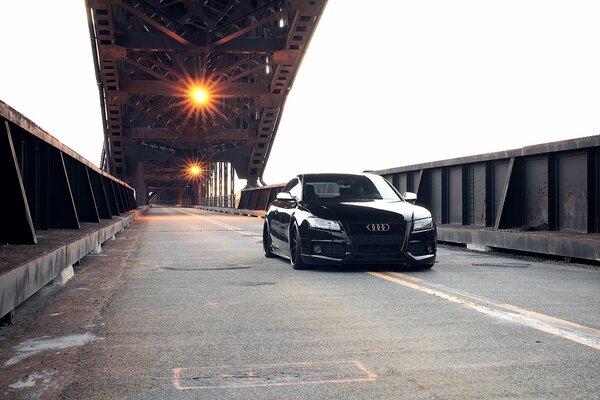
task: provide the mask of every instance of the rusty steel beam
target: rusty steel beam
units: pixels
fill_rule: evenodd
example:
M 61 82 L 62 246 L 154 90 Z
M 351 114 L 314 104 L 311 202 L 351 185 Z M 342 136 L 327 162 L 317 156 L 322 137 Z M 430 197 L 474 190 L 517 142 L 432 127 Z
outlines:
M 137 172 L 153 161 L 152 150 L 139 147 L 137 140 L 158 141 L 178 151 L 174 154 L 156 154 L 157 159 L 164 160 L 170 157 L 175 161 L 182 154 L 191 154 L 204 145 L 226 143 L 238 146 L 233 153 L 225 147 L 207 155 L 206 163 L 224 156 L 235 166 L 239 176 L 254 186 L 262 178 L 281 117 L 286 98 L 327 0 L 234 0 L 214 2 L 200 2 L 192 0 L 180 0 L 176 12 L 169 2 L 142 0 L 88 0 L 90 8 L 90 33 L 98 56 L 95 60 L 98 75 L 102 81 L 100 88 L 106 122 L 106 141 L 103 152 L 108 161 L 104 166 L 140 189 L 144 186 Z M 188 94 L 189 87 L 207 82 L 211 86 L 212 105 L 201 110 L 192 104 Z
M 174 75 L 176 79 L 169 79 L 163 71 L 153 63 L 149 63 L 149 65 L 145 65 L 144 63 L 130 57 L 126 57 L 122 59 L 132 66 L 152 76 L 158 80 L 168 85 L 176 84 L 184 78 L 180 74 Z M 155 70 L 158 69 L 158 72 Z
M 233 41 L 233 40 L 238 38 L 244 34 L 249 32 L 255 29 L 268 23 L 276 20 L 281 18 L 284 14 L 284 12 L 278 12 L 260 20 L 227 36 L 214 42 L 213 46 L 217 47 Z
M 115 44 L 109 49 L 104 50 L 104 55 L 113 56 L 116 58 L 123 58 L 128 51 L 153 52 L 179 53 L 185 55 L 194 55 L 196 56 L 213 52 L 236 53 L 258 53 L 265 54 L 272 53 L 284 50 L 286 41 L 285 38 L 280 38 L 238 37 L 234 39 L 226 41 L 220 44 L 202 45 L 183 44 L 169 37 L 163 35 L 144 33 L 121 33 L 115 35 Z
M 217 17 L 212 20 L 208 27 L 208 30 L 211 31 L 217 27 L 217 26 L 223 19 L 228 13 L 230 13 L 233 8 L 239 1 L 240 0 L 229 0 L 227 4 L 220 11 Z
M 213 80 L 220 81 L 227 80 L 230 74 L 236 71 L 236 70 L 245 69 L 247 65 L 254 63 L 258 63 L 262 56 L 253 55 L 246 58 L 243 57 L 238 61 L 226 67 L 222 67 L 219 71 L 217 77 Z
M 147 13 L 148 11 L 155 12 L 155 8 L 140 0 L 134 2 L 142 8 L 144 9 L 141 10 L 136 7 L 129 4 L 124 0 L 112 0 L 110 2 L 126 10 L 136 16 L 141 20 L 149 24 L 169 37 L 182 44 L 188 46 L 192 46 L 191 42 L 163 24 L 150 17 Z M 161 18 L 164 18 L 164 14 L 161 13 Z
M 0 130 L 0 169 L 4 178 L 3 185 L 5 193 L 0 198 L 0 206 L 8 213 L 5 213 L 7 220 L 0 224 L 0 243 L 4 244 L 8 243 L 19 244 L 37 244 L 37 239 L 21 173 L 19 168 L 10 128 L 8 121 L 1 121 Z
M 156 95 L 172 97 L 185 97 L 187 92 L 186 88 L 171 84 L 167 84 L 159 81 L 127 81 L 121 83 L 121 92 L 133 95 Z M 269 94 L 269 84 L 253 84 L 229 83 L 221 88 L 214 95 L 220 97 L 255 97 Z
M 256 139 L 256 129 L 229 129 L 225 130 L 219 129 L 214 129 L 210 131 L 189 129 L 185 129 L 176 131 L 166 128 L 150 128 L 133 127 L 124 129 L 124 140 L 129 141 L 147 140 L 154 141 L 176 141 L 181 140 L 190 141 L 207 142 L 224 141 L 241 142 L 251 141 Z
M 70 157 L 65 156 L 64 161 L 71 190 L 74 204 L 77 215 L 80 222 L 100 222 L 99 214 L 96 201 L 87 167 L 78 163 Z

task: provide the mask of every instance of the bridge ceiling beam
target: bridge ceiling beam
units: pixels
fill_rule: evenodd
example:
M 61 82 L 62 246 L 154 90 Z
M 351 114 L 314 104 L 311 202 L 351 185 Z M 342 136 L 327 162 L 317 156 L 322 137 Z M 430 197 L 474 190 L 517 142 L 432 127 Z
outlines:
M 189 159 L 199 157 L 206 162 L 221 161 L 234 163 L 238 176 L 254 184 L 262 177 L 278 127 L 287 95 L 293 84 L 296 73 L 328 0 L 85 0 L 89 11 L 88 18 L 105 124 L 105 138 L 102 167 L 126 181 L 133 181 L 137 168 L 170 168 L 171 164 L 179 168 Z M 189 89 L 198 86 L 210 87 L 211 103 L 203 108 L 193 104 Z
M 129 127 L 143 126 L 149 129 L 156 128 L 165 128 L 179 132 L 181 140 L 188 132 L 205 132 L 208 136 L 219 130 L 236 128 L 232 121 L 244 119 L 248 124 L 247 128 L 257 127 L 256 122 L 247 122 L 247 118 L 257 113 L 256 99 L 247 99 L 231 104 L 225 109 L 213 113 L 209 113 L 201 118 L 183 114 L 172 102 L 161 104 L 154 98 L 142 97 L 137 97 L 134 99 L 129 99 L 126 105 L 134 110 L 131 116 Z
M 182 88 L 162 82 L 149 80 L 145 81 L 122 81 L 120 84 L 120 92 L 135 95 L 155 95 L 173 97 L 187 97 L 187 93 L 182 92 Z M 215 96 L 222 97 L 255 97 L 269 94 L 269 84 L 233 83 L 229 83 L 219 88 Z
M 128 127 L 124 129 L 125 141 L 153 140 L 151 141 L 179 141 L 216 142 L 227 141 L 246 142 L 256 140 L 256 129 L 215 129 L 211 131 L 206 131 L 190 129 L 184 129 L 180 131 L 176 131 L 165 128 Z
M 116 35 L 115 40 L 116 45 L 112 45 L 110 50 L 115 54 L 123 56 L 127 50 L 147 52 L 155 52 L 178 53 L 193 56 L 197 56 L 211 52 L 252 53 L 258 53 L 267 54 L 285 50 L 286 38 L 251 38 L 239 37 L 218 45 L 199 46 L 183 44 L 169 37 L 157 34 L 141 33 L 123 33 Z
M 203 160 L 217 158 L 221 161 L 226 161 L 223 157 L 227 157 L 226 153 L 230 152 L 230 155 L 247 145 L 246 143 L 229 141 L 223 142 L 208 143 L 201 146 L 196 146 L 192 149 L 189 148 L 194 143 L 186 142 L 177 142 L 180 147 L 175 148 L 164 142 L 144 141 L 127 143 L 127 148 L 128 152 L 135 156 L 136 160 L 144 161 L 151 165 L 159 167 L 169 167 L 173 165 L 177 165 L 181 171 L 181 167 L 189 163 L 191 157 L 196 157 Z

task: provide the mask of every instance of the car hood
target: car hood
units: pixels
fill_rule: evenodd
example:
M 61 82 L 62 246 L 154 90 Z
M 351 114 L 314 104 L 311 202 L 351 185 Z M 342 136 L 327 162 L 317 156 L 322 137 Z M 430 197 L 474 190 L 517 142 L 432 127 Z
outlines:
M 404 201 L 382 200 L 370 200 L 368 201 L 344 202 L 339 203 L 335 202 L 316 202 L 304 203 L 303 206 L 314 215 L 320 218 L 342 221 L 362 221 L 360 222 L 379 220 L 399 220 L 401 219 L 409 221 L 413 219 L 413 214 L 415 219 L 431 217 L 431 213 L 425 208 L 408 203 Z

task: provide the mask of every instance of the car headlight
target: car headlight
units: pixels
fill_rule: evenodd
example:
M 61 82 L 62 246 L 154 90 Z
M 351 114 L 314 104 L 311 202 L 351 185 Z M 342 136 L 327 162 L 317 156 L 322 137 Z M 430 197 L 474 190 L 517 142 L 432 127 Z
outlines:
M 421 219 L 415 220 L 413 224 L 413 230 L 422 230 L 426 229 L 433 228 L 433 221 L 431 217 L 427 218 Z
M 307 220 L 310 226 L 310 227 L 319 229 L 335 231 L 341 231 L 341 226 L 338 222 L 330 220 L 323 219 L 315 217 L 308 217 Z

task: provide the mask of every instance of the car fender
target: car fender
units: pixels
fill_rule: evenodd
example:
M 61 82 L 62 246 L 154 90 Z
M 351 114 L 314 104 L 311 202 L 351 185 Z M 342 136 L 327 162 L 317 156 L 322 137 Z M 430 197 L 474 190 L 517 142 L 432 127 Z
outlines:
M 300 235 L 305 238 L 308 236 L 308 232 L 309 226 L 307 219 L 308 216 L 311 215 L 310 213 L 301 209 L 299 209 L 292 213 L 291 217 L 290 226 L 290 234 L 294 224 L 298 225 L 300 231 Z

